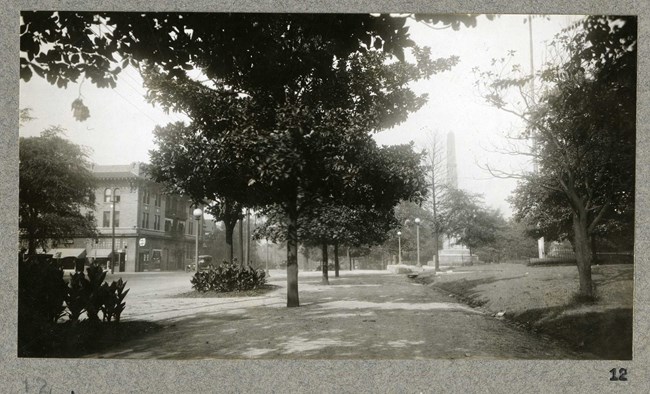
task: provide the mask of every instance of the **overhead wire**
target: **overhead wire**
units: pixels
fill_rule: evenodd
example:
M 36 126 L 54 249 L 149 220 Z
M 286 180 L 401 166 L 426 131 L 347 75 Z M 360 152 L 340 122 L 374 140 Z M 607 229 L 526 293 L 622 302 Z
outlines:
M 127 97 L 133 97 L 133 95 L 123 91 L 121 94 L 118 88 L 111 89 L 126 102 L 139 112 L 149 119 L 155 124 L 159 124 L 160 120 L 155 119 Z M 131 89 L 136 95 L 135 102 L 145 99 L 146 94 L 142 92 L 127 79 L 123 77 L 121 80 L 122 84 L 117 86 L 125 86 Z M 123 69 L 120 74 L 129 78 L 137 84 L 138 82 L 136 78 L 131 74 L 132 70 L 128 69 Z M 167 116 L 171 121 L 184 122 L 184 120 L 174 112 L 170 112 Z M 101 25 L 102 25 L 107 29 L 110 34 L 114 32 L 102 21 L 100 26 L 97 27 L 98 31 L 91 29 L 95 34 L 101 35 Z

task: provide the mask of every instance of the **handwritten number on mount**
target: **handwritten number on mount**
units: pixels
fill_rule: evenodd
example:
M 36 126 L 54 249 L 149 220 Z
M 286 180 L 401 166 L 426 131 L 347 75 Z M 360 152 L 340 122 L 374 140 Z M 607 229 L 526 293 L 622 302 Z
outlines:
M 610 381 L 627 381 L 627 373 L 628 373 L 626 368 L 620 368 L 618 371 L 618 377 L 616 368 L 614 368 L 609 371 L 612 375 L 610 379 Z

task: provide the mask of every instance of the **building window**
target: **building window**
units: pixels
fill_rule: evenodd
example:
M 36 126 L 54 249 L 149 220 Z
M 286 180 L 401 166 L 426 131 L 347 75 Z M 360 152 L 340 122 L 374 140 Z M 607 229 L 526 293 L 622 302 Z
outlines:
M 116 188 L 114 192 L 114 202 L 120 202 L 120 189 L 118 189 Z
M 178 223 L 178 227 L 177 229 L 179 233 L 183 234 L 185 230 L 185 221 L 179 221 Z
M 114 214 L 114 227 L 119 227 L 119 223 L 120 213 L 119 211 L 115 211 Z
M 172 230 L 173 220 L 171 219 L 165 218 L 165 231 L 168 232 Z
M 159 193 L 158 192 L 155 196 L 155 206 L 160 207 L 161 205 L 161 194 Z
M 189 235 L 193 235 L 194 233 L 193 226 L 194 228 L 194 223 L 193 221 L 189 221 L 188 224 L 188 233 Z
M 110 188 L 106 188 L 104 194 L 104 202 L 111 202 L 111 200 L 112 192 Z
M 143 198 L 142 202 L 146 204 L 149 204 L 150 202 L 150 192 L 148 189 L 144 188 L 143 191 Z
M 110 227 L 110 216 L 111 212 L 109 211 L 104 211 L 103 214 L 103 222 L 102 227 Z
M 149 226 L 149 214 L 148 212 L 144 212 L 142 216 L 142 228 L 148 228 Z

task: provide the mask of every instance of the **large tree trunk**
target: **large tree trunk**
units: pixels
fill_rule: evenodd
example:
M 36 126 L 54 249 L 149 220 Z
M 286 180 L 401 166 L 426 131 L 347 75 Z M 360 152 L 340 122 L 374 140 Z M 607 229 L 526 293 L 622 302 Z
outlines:
M 233 263 L 234 254 L 233 237 L 234 229 L 237 221 L 233 221 L 226 219 L 224 222 L 226 233 L 225 237 L 226 237 L 227 250 L 228 256 L 228 262 Z
M 338 245 L 338 243 L 335 243 L 334 246 L 334 252 L 335 272 L 335 277 L 339 278 L 339 272 L 340 268 L 339 264 Z
M 587 297 L 593 297 L 593 286 L 591 274 L 591 268 L 593 256 L 592 251 L 591 236 L 588 231 L 586 212 L 581 214 L 577 213 L 573 213 L 573 222 L 575 249 L 580 287 L 579 292 L 580 296 Z
M 322 246 L 322 262 L 321 266 L 322 270 L 322 284 L 329 285 L 328 274 L 328 248 L 327 243 L 323 243 Z
M 297 222 L 298 216 L 294 204 L 293 209 L 290 209 L 288 213 L 287 240 L 287 307 L 299 307 L 298 281 L 298 259 Z

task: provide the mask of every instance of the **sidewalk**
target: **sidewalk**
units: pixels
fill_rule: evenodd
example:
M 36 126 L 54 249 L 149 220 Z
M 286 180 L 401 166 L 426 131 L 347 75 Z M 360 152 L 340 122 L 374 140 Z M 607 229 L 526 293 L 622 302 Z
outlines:
M 446 359 L 468 358 L 487 359 L 578 359 L 591 357 L 566 349 L 547 338 L 531 335 L 457 301 L 426 286 L 414 283 L 403 275 L 390 274 L 385 271 L 342 271 L 340 278 L 330 277 L 330 286 L 322 285 L 319 271 L 300 273 L 299 287 L 301 308 L 286 308 L 285 277 L 279 272 L 271 272 L 271 283 L 281 285 L 280 289 L 260 297 L 246 298 L 174 298 L 171 290 L 158 293 L 150 287 L 134 291 L 134 297 L 128 301 L 125 318 L 155 320 L 162 328 L 145 336 L 123 343 L 115 344 L 103 351 L 87 355 L 91 357 L 185 359 L 223 358 L 230 359 Z M 188 290 L 173 286 L 179 294 Z

